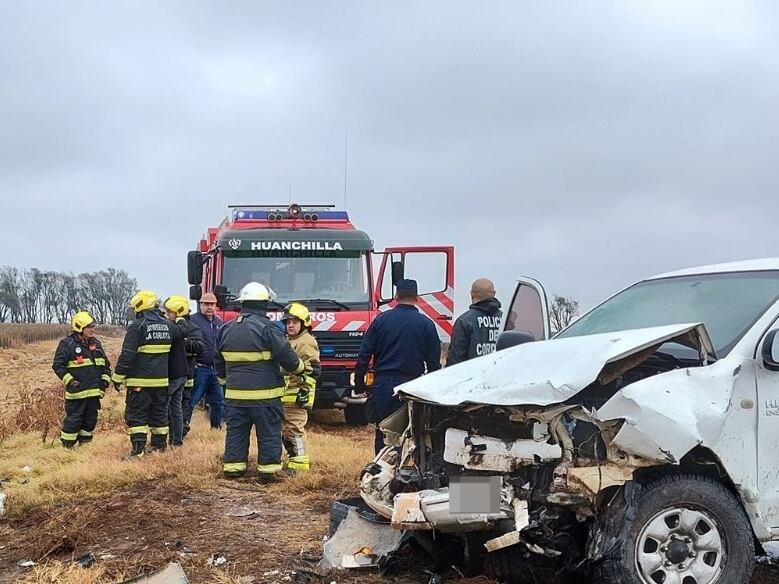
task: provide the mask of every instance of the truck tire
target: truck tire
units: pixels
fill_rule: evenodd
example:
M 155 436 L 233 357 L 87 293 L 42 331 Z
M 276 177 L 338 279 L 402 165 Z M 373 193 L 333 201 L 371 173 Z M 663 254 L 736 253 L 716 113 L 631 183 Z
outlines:
M 487 554 L 484 564 L 485 575 L 503 583 L 514 584 L 569 584 L 573 582 L 580 582 L 581 580 L 561 571 L 560 566 L 556 561 L 529 552 L 521 545 L 517 545 L 496 551 Z
M 355 427 L 367 425 L 369 423 L 366 406 L 361 404 L 347 404 L 344 410 L 345 423 L 349 426 Z
M 604 584 L 748 584 L 754 567 L 754 536 L 748 519 L 738 498 L 720 482 L 704 476 L 689 474 L 675 474 L 665 476 L 643 486 L 632 513 L 622 508 L 616 512 L 624 514 L 621 518 L 607 517 L 611 510 L 606 508 L 602 523 L 615 533 L 602 533 L 605 538 L 614 538 L 614 543 L 603 559 L 594 566 L 591 581 Z

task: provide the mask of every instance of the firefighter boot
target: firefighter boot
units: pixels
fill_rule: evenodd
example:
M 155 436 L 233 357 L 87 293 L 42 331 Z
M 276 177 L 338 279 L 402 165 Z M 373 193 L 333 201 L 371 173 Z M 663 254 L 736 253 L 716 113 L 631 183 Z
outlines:
M 129 459 L 136 458 L 144 456 L 145 452 L 145 443 L 138 440 L 132 440 L 131 443 L 132 449 L 128 457 Z
M 259 472 L 257 476 L 257 482 L 261 485 L 271 484 L 277 482 L 279 478 L 276 473 Z

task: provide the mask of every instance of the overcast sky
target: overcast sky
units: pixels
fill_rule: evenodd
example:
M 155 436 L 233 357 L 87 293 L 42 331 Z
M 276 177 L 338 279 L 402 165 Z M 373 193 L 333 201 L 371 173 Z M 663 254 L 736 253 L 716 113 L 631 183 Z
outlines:
M 579 2 L 253 2 L 44 2 L 1 0 L 0 5 L 0 228 L 4 244 L 0 264 L 79 272 L 114 266 L 125 269 L 159 294 L 186 293 L 185 257 L 206 227 L 222 220 L 230 203 L 287 201 L 290 184 L 295 201 L 344 204 L 344 129 L 349 127 L 348 211 L 379 247 L 401 244 L 455 244 L 457 252 L 458 313 L 465 308 L 466 288 L 475 276 L 493 277 L 506 301 L 515 275 L 535 275 L 552 292 L 573 296 L 588 307 L 616 289 L 646 275 L 690 265 L 779 254 L 779 12 L 775 3 L 651 1 Z

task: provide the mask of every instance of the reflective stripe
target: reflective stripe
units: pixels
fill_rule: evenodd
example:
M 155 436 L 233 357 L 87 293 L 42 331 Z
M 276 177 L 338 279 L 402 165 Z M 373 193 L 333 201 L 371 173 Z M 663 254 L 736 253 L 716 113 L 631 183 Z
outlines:
M 126 379 L 126 375 L 122 375 L 115 373 L 114 373 L 111 378 L 113 382 L 122 383 Z
M 66 386 L 75 378 L 69 373 L 65 373 L 65 374 L 62 379 L 63 384 Z
M 257 472 L 267 474 L 272 474 L 278 472 L 282 470 L 282 466 L 279 462 L 278 464 L 268 464 L 264 465 L 258 464 L 257 467 Z
M 152 387 L 156 388 L 168 386 L 169 382 L 168 378 L 126 378 L 124 382 L 127 387 Z
M 298 374 L 302 373 L 305 369 L 305 365 L 303 361 L 299 359 L 299 363 L 297 367 L 292 373 L 297 375 Z
M 142 426 L 129 427 L 128 429 L 128 433 L 131 434 L 146 434 L 149 430 L 149 429 L 148 425 L 144 425 Z
M 242 472 L 247 470 L 247 462 L 233 462 L 229 463 L 225 462 L 223 465 L 223 472 Z
M 220 385 L 224 386 L 226 383 L 226 378 L 218 377 L 217 376 L 217 381 Z
M 255 389 L 240 389 L 230 388 L 226 389 L 225 395 L 226 399 L 245 400 L 268 400 L 283 396 L 285 392 L 285 387 L 275 387 L 277 388 Z
M 78 438 L 78 433 L 71 433 L 61 432 L 61 439 L 64 440 L 70 441 L 74 441 Z
M 92 388 L 75 392 L 67 391 L 66 389 L 65 396 L 65 400 L 74 400 L 87 398 L 94 397 L 101 397 L 101 390 L 97 388 Z
M 80 430 L 78 433 L 79 436 L 85 437 L 89 437 L 93 436 L 93 433 L 89 431 L 84 430 Z
M 190 388 L 194 386 L 194 380 L 192 379 L 187 379 L 184 386 L 186 388 Z
M 305 454 L 303 455 L 296 456 L 288 458 L 288 468 L 296 470 L 310 470 L 310 460 L 309 455 Z
M 102 374 L 100 378 L 107 382 L 111 382 L 111 377 L 107 374 Z
M 156 354 L 169 353 L 171 349 L 171 344 L 156 344 L 154 345 L 145 345 L 138 347 L 137 353 Z
M 269 351 L 222 351 L 221 354 L 226 362 L 256 362 L 270 360 L 272 359 L 272 353 Z
M 77 368 L 89 366 L 93 366 L 96 364 L 90 359 L 85 359 L 81 362 L 72 360 L 67 362 L 67 368 Z
M 101 366 L 105 366 L 106 362 L 105 358 L 99 357 L 98 357 L 94 359 L 95 366 L 96 365 Z
M 150 427 L 150 430 L 151 434 L 158 435 L 167 435 L 168 433 L 168 427 L 166 426 L 164 427 Z

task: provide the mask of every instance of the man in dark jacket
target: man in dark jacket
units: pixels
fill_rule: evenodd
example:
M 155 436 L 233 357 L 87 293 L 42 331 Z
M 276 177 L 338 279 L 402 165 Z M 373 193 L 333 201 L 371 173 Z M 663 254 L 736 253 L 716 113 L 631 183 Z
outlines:
M 294 352 L 284 334 L 266 317 L 266 307 L 271 295 L 265 285 L 251 281 L 242 289 L 238 299 L 241 304 L 241 313 L 236 319 L 224 325 L 219 335 L 215 364 L 218 377 L 226 388 L 225 393 L 227 404 L 227 429 L 223 462 L 223 472 L 226 478 L 238 478 L 247 472 L 248 453 L 252 426 L 256 429 L 258 440 L 257 480 L 262 483 L 274 481 L 281 470 L 282 430 L 282 397 L 285 393 L 285 384 L 281 369 L 295 375 L 301 375 L 305 369 L 304 363 Z
M 166 449 L 168 434 L 167 393 L 169 383 L 168 372 L 169 353 L 173 342 L 184 338 L 186 329 L 182 325 L 169 322 L 158 310 L 159 302 L 156 294 L 148 290 L 141 290 L 129 302 L 137 317 L 128 328 L 112 380 L 117 391 L 123 383 L 127 388 L 125 416 L 132 447 L 130 456 L 142 456 L 145 452 L 147 433 L 151 433 L 150 443 L 152 450 L 161 451 Z
M 401 407 L 402 403 L 394 394 L 395 387 L 427 373 L 440 369 L 441 344 L 434 322 L 417 310 L 417 281 L 405 279 L 397 283 L 396 290 L 396 307 L 379 315 L 371 324 L 366 333 L 361 345 L 355 370 L 355 386 L 369 390 L 369 409 L 372 421 L 376 423 L 375 448 L 377 454 L 384 446 L 383 435 L 377 426 L 380 422 Z M 372 357 L 375 380 L 371 387 L 365 388 L 364 378 Z
M 65 418 L 62 425 L 61 444 L 67 448 L 72 448 L 76 443 L 81 444 L 91 442 L 100 407 L 100 400 L 110 383 L 110 364 L 101 343 L 94 335 L 94 318 L 87 312 L 83 311 L 75 314 L 71 321 L 72 334 L 60 341 L 53 360 L 53 370 L 65 385 Z
M 168 417 L 170 426 L 169 437 L 170 446 L 181 446 L 183 442 L 184 421 L 182 408 L 183 396 L 187 382 L 191 374 L 190 370 L 189 355 L 196 355 L 203 352 L 204 344 L 201 329 L 189 320 L 189 301 L 183 296 L 175 295 L 167 298 L 163 305 L 168 319 L 173 322 L 183 318 L 183 323 L 186 327 L 186 339 L 173 340 L 169 356 Z
M 189 426 L 193 408 L 205 397 L 209 405 L 210 421 L 211 427 L 215 429 L 221 428 L 224 414 L 224 396 L 223 389 L 218 382 L 214 368 L 214 359 L 219 331 L 224 323 L 215 313 L 217 299 L 213 293 L 205 293 L 200 300 L 200 311 L 192 316 L 191 321 L 201 329 L 205 346 L 204 350 L 197 359 L 196 367 L 194 373 L 194 383 L 191 395 L 191 407 L 185 419 L 185 425 Z
M 473 282 L 470 293 L 472 302 L 469 309 L 455 321 L 446 363 L 449 366 L 480 356 L 495 352 L 502 314 L 501 309 L 501 304 L 495 297 L 496 293 L 493 282 L 485 278 L 480 278 Z

